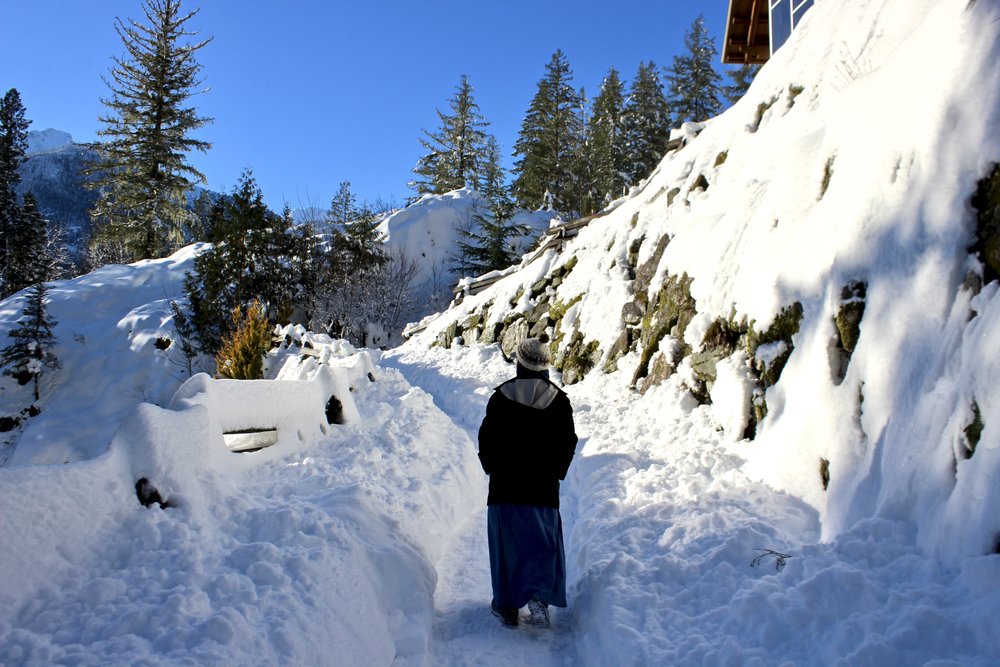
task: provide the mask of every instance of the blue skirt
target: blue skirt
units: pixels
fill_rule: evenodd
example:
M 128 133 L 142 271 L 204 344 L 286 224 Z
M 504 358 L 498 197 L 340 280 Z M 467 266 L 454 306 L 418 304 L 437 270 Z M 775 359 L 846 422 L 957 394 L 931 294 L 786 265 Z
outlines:
M 488 538 L 494 603 L 502 609 L 520 608 L 536 597 L 545 604 L 566 608 L 566 570 L 560 511 L 554 508 L 509 504 L 488 505 Z

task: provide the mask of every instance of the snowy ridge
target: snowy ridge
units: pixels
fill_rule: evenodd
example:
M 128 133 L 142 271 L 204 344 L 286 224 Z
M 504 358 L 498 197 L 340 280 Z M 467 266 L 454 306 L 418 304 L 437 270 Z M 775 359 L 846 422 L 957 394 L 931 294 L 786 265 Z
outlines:
M 782 309 L 800 303 L 803 315 L 791 355 L 778 383 L 766 391 L 767 412 L 752 441 L 742 441 L 754 389 L 744 354 L 720 360 L 712 395 L 714 416 L 745 461 L 744 473 L 803 499 L 820 511 L 824 539 L 831 539 L 867 517 L 886 516 L 912 522 L 926 551 L 951 559 L 993 552 L 1000 530 L 990 507 L 999 492 L 989 481 L 1000 473 L 997 432 L 1000 398 L 994 381 L 1000 349 L 981 333 L 996 325 L 1000 303 L 993 283 L 977 294 L 965 281 L 979 266 L 966 250 L 974 238 L 974 213 L 968 204 L 977 182 L 1000 157 L 1000 44 L 996 2 L 958 3 L 864 0 L 846 8 L 835 3 L 816 3 L 792 41 L 764 68 L 743 100 L 707 125 L 684 149 L 667 156 L 643 187 L 608 216 L 582 230 L 566 250 L 505 279 L 430 325 L 420 339 L 426 344 L 486 307 L 490 324 L 535 307 L 528 288 L 574 257 L 578 262 L 557 287 L 552 302 L 574 303 L 559 326 L 600 344 L 602 366 L 625 327 L 614 315 L 635 298 L 626 265 L 637 248 L 639 266 L 653 257 L 660 238 L 670 238 L 649 287 L 650 302 L 668 276 L 689 276 L 697 312 L 688 327 L 660 345 L 686 343 L 697 353 L 711 324 L 722 317 L 764 331 Z M 841 382 L 834 371 L 835 320 L 845 287 L 857 280 L 867 285 L 867 298 L 857 346 Z M 976 402 L 986 424 L 975 457 L 966 460 L 959 444 Z M 827 461 L 829 487 L 824 490 L 820 462 Z M 676 371 L 682 376 L 694 372 L 685 360 Z

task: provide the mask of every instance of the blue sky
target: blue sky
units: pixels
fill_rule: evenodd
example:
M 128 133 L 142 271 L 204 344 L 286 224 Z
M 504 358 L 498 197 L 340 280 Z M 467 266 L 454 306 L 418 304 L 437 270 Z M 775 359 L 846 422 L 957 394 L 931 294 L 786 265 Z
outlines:
M 643 60 L 667 67 L 683 48 L 683 36 L 699 13 L 704 15 L 709 32 L 721 48 L 727 0 L 492 0 L 485 2 L 446 0 L 185 0 L 184 9 L 202 8 L 187 26 L 215 39 L 198 54 L 208 92 L 193 98 L 201 113 L 216 119 L 200 135 L 215 145 L 208 154 L 193 154 L 190 161 L 206 175 L 210 189 L 229 192 L 243 169 L 251 167 L 270 207 L 315 205 L 326 208 L 340 181 L 349 180 L 359 199 L 405 201 L 412 168 L 422 153 L 421 129 L 438 130 L 437 109 L 445 110 L 462 74 L 469 75 L 477 102 L 508 158 L 543 69 L 556 49 L 563 49 L 574 72 L 574 84 L 592 98 L 611 65 L 629 82 Z M 18 88 L 34 131 L 51 127 L 69 132 L 78 141 L 94 140 L 112 56 L 124 52 L 114 28 L 115 16 L 142 19 L 141 0 L 0 0 L 0 92 Z

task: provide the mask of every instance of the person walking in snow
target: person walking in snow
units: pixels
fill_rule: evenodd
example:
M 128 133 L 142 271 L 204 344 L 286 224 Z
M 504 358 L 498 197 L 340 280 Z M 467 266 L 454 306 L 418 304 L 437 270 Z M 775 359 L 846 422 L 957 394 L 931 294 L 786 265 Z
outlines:
M 517 627 L 519 620 L 519 610 L 527 604 L 530 614 L 528 624 L 545 627 L 549 624 L 548 605 L 566 607 L 566 571 L 559 501 L 560 480 L 564 479 L 574 455 L 577 442 L 571 404 L 566 394 L 548 379 L 548 338 L 543 335 L 521 341 L 516 351 L 516 376 L 496 388 L 487 405 L 486 414 L 479 431 L 479 457 L 485 473 L 489 476 L 488 514 L 488 539 L 493 595 L 491 610 L 506 627 Z

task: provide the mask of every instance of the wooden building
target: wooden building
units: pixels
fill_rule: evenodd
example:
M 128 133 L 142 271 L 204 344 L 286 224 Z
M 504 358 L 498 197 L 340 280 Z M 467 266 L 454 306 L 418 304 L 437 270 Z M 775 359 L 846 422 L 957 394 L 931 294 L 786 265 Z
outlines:
M 722 63 L 739 65 L 748 64 L 763 64 L 785 42 L 805 13 L 813 5 L 813 0 L 730 0 L 722 56 Z

